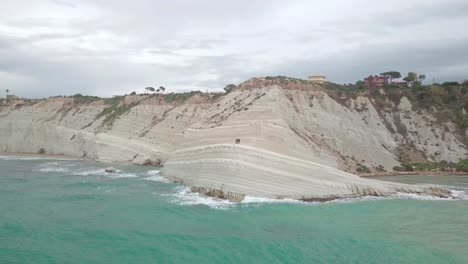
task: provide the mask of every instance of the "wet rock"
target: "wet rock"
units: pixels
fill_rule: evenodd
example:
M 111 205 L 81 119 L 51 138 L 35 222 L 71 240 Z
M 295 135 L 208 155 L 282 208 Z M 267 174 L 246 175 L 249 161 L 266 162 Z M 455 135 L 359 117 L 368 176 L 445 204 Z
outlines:
M 109 173 L 113 173 L 116 172 L 115 168 L 111 167 L 107 167 L 106 169 L 105 167 L 105 172 Z

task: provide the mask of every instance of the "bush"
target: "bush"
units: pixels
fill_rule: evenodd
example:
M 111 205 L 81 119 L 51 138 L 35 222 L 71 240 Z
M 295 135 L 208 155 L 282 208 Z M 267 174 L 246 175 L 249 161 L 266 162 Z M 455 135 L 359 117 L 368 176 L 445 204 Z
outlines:
M 468 172 L 468 160 L 463 160 L 459 162 L 455 165 L 455 166 L 458 171 Z
M 356 170 L 357 172 L 362 173 L 371 173 L 371 170 L 366 166 L 362 164 L 358 164 L 357 166 L 358 166 Z
M 403 163 L 402 165 L 405 171 L 414 171 L 414 169 L 412 165 L 407 163 Z
M 86 104 L 99 100 L 100 98 L 96 96 L 85 96 L 81 94 L 78 93 L 78 94 L 73 95 L 74 101 L 77 104 Z
M 384 87 L 384 89 L 397 89 L 401 87 L 397 84 L 385 84 Z
M 40 148 L 38 152 L 38 154 L 45 154 L 46 152 L 44 148 Z
M 417 170 L 431 170 L 436 168 L 437 166 L 435 164 L 431 163 L 413 163 L 412 166 Z
M 160 166 L 161 164 L 161 160 L 159 159 L 152 160 L 150 159 L 146 159 L 143 163 L 142 165 L 145 166 Z
M 457 86 L 460 84 L 457 82 L 445 82 L 441 84 L 443 85 L 442 86 L 448 87 L 449 86 Z
M 446 95 L 442 97 L 443 102 L 446 104 L 456 103 L 458 98 L 455 94 L 448 94 L 450 95 Z
M 464 95 L 463 98 L 463 103 L 465 107 L 468 107 L 468 93 Z M 467 108 L 466 110 L 468 110 Z
M 431 88 L 431 90 L 432 96 L 436 96 L 439 97 L 443 96 L 447 94 L 446 90 L 441 87 L 436 85 L 432 85 Z

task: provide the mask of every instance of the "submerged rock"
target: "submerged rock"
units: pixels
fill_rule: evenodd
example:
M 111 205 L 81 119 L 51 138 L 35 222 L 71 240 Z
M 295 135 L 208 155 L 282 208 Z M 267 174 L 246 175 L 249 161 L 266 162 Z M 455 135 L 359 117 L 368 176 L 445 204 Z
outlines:
M 106 169 L 105 167 L 105 172 L 109 173 L 113 173 L 116 172 L 115 168 L 111 167 L 107 167 Z

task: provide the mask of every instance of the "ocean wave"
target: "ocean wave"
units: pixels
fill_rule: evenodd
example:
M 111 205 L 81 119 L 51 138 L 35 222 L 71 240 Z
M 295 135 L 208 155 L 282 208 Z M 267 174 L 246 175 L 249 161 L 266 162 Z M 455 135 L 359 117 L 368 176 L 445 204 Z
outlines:
M 45 167 L 37 169 L 37 171 L 44 172 L 68 172 L 69 170 L 68 168 L 60 167 Z
M 158 170 L 151 170 L 147 172 L 143 175 L 148 176 L 149 174 L 149 177 L 144 177 L 143 180 L 153 181 L 166 183 L 170 183 L 171 182 L 167 179 L 159 175 L 160 171 Z
M 452 194 L 455 198 L 464 200 L 468 200 L 468 193 L 467 191 L 457 190 L 451 190 Z
M 63 162 L 48 162 L 40 164 L 36 167 L 35 171 L 46 172 L 52 172 L 63 173 L 68 172 L 70 171 L 72 167 L 76 166 L 76 164 Z
M 115 179 L 128 178 L 134 178 L 138 177 L 138 175 L 133 173 L 107 173 L 103 176 Z
M 106 172 L 104 168 L 92 168 L 94 169 L 79 170 L 72 173 L 72 175 L 77 176 L 102 176 L 115 179 L 128 178 L 135 178 L 139 176 L 135 173 L 124 173 L 120 170 L 115 170 L 115 172 Z
M 278 199 L 268 198 L 249 196 L 245 196 L 243 200 L 240 202 L 243 204 L 249 204 L 272 203 L 289 203 L 300 204 L 304 204 L 307 203 L 299 200 L 298 200 L 286 198 L 287 199 Z
M 105 172 L 104 168 L 94 168 L 92 169 L 78 170 L 73 172 L 72 175 L 77 176 L 104 176 L 109 173 Z
M 445 198 L 434 196 L 421 194 L 409 193 L 396 193 L 398 194 L 390 195 L 389 198 L 405 199 L 420 200 L 455 200 L 452 198 Z
M 151 170 L 147 172 L 146 173 L 146 174 L 152 176 L 159 175 L 160 174 L 160 170 Z
M 156 175 L 152 176 L 143 178 L 143 180 L 153 181 L 165 183 L 170 183 L 170 181 L 168 179 L 164 178 L 163 177 L 158 175 Z
M 236 205 L 237 203 L 226 200 L 209 197 L 202 196 L 198 193 L 192 192 L 189 187 L 179 186 L 174 189 L 175 193 L 167 194 L 171 197 L 170 202 L 177 204 L 184 205 L 192 205 L 190 206 L 199 205 L 205 205 L 212 208 L 217 209 L 227 209 L 232 207 Z
M 198 193 L 192 192 L 189 187 L 180 186 L 176 188 L 174 193 L 168 195 L 172 197 L 171 202 L 182 205 L 205 205 L 215 209 L 228 209 L 237 205 L 246 206 L 257 206 L 263 204 L 292 204 L 311 205 L 335 203 L 341 203 L 360 202 L 382 200 L 402 199 L 415 200 L 435 200 L 433 201 L 441 200 L 445 201 L 468 200 L 468 193 L 463 191 L 451 190 L 454 198 L 444 198 L 433 196 L 417 194 L 399 193 L 387 196 L 364 196 L 360 197 L 339 199 L 323 202 L 308 202 L 292 199 L 276 199 L 259 197 L 247 196 L 239 203 L 216 198 L 203 196 Z

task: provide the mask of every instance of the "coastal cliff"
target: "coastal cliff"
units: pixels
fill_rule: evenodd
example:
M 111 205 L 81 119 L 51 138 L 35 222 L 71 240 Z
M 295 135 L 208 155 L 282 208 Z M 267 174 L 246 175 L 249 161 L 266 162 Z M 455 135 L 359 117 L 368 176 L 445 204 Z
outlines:
M 391 171 L 406 161 L 449 162 L 455 163 L 467 158 L 467 131 L 441 109 L 419 106 L 402 91 L 396 96 L 393 91 L 359 92 L 347 93 L 344 87 L 320 85 L 301 80 L 288 78 L 254 78 L 241 84 L 226 94 L 207 94 L 196 92 L 180 94 L 123 96 L 109 99 L 82 96 L 68 97 L 53 97 L 42 100 L 14 100 L 0 104 L 0 152 L 60 154 L 102 161 L 127 162 L 142 165 L 164 165 L 161 175 L 190 186 L 196 191 L 233 200 L 241 200 L 244 195 L 312 200 L 369 195 L 381 196 L 399 192 L 422 193 L 441 196 L 450 196 L 447 192 L 440 189 L 382 182 L 358 177 L 353 174 L 365 168 L 371 171 Z M 241 144 L 234 144 L 237 137 Z

